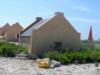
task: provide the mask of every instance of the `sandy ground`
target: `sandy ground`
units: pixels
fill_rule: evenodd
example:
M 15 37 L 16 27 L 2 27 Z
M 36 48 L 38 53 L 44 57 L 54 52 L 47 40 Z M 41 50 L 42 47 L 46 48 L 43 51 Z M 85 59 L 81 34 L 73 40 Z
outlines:
M 23 60 L 12 58 L 8 58 L 0 57 L 0 75 L 100 75 L 100 65 L 99 67 L 95 67 L 94 64 L 89 64 L 75 65 L 74 64 L 68 65 L 62 65 L 61 67 L 57 67 L 52 69 L 49 69 L 39 68 L 35 65 L 33 60 Z

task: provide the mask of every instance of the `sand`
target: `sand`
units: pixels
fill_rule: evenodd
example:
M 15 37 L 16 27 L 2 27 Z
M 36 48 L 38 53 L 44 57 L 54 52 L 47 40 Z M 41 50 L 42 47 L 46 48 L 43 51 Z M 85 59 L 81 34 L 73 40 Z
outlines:
M 61 67 L 57 67 L 50 69 L 38 68 L 34 62 L 34 60 L 23 60 L 14 58 L 10 58 L 0 57 L 0 75 L 100 75 L 100 65 L 99 67 L 95 67 L 95 65 L 93 64 L 83 64 L 79 65 L 81 64 L 75 65 L 76 64 L 66 65 L 62 65 Z

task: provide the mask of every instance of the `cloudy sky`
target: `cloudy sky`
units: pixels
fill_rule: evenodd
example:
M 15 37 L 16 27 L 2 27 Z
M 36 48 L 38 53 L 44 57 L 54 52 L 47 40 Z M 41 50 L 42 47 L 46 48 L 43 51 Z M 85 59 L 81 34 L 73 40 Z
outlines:
M 69 20 L 70 23 L 74 26 L 77 31 L 81 33 L 81 39 L 87 39 L 89 30 L 91 25 L 93 30 L 93 35 L 94 39 L 99 39 L 100 37 L 100 0 L 0 0 L 0 27 L 1 27 L 7 23 L 7 22 L 11 24 L 16 23 L 14 22 L 19 22 L 24 28 L 28 26 L 28 25 L 34 21 L 35 17 L 40 16 L 44 18 L 47 18 L 55 12 L 60 11 L 60 12 L 64 12 L 64 14 L 67 20 Z

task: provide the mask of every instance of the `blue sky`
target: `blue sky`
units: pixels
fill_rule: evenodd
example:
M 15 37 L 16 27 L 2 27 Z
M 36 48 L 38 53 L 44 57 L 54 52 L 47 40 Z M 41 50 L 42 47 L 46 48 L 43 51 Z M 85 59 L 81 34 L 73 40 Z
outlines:
M 87 39 L 90 26 L 92 26 L 93 31 L 93 35 L 94 39 L 99 39 L 100 37 L 100 32 L 99 34 L 100 30 L 100 0 L 0 0 L 0 27 L 4 25 L 4 24 L 8 22 L 8 23 L 12 24 L 16 22 L 19 22 L 24 28 L 28 26 L 28 25 L 34 21 L 35 17 L 42 16 L 40 17 L 47 18 L 55 12 L 60 11 L 60 12 L 64 12 L 64 14 L 66 18 L 67 19 L 68 19 L 70 23 L 74 26 L 77 31 L 81 33 L 81 39 Z

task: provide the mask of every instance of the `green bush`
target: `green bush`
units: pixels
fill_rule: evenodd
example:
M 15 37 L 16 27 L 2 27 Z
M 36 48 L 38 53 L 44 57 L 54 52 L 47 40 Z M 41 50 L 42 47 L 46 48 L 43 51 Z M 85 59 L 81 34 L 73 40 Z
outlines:
M 64 50 L 64 52 L 60 52 L 55 50 L 56 51 L 50 51 L 46 53 L 45 54 L 44 56 L 46 57 L 60 61 L 62 64 L 73 63 L 77 60 L 77 62 L 82 63 L 84 63 L 84 61 L 87 62 L 96 62 L 94 61 L 100 62 L 100 48 L 95 48 L 91 49 L 93 48 L 89 48 L 86 50 L 80 50 L 76 51 L 70 50 L 71 51 L 67 50 Z
M 3 56 L 12 57 L 17 56 L 15 55 L 19 52 L 27 52 L 27 49 L 23 46 L 21 45 L 17 45 L 13 43 L 5 42 L 0 42 L 0 55 Z
M 50 51 L 46 53 L 45 53 L 44 57 L 45 57 L 56 60 L 61 61 L 59 62 L 64 63 L 71 61 L 67 58 L 69 57 L 66 57 L 66 53 L 62 54 L 61 52 L 55 51 Z M 65 62 L 65 61 L 66 61 L 67 62 Z
M 14 56 L 16 54 L 16 50 L 17 48 L 15 44 L 11 44 L 4 42 L 6 43 L 3 43 L 0 47 L 2 57 L 3 56 Z
M 20 44 L 19 45 L 15 45 L 17 46 L 17 49 L 19 52 L 23 52 L 27 53 L 27 48 L 24 46 Z

